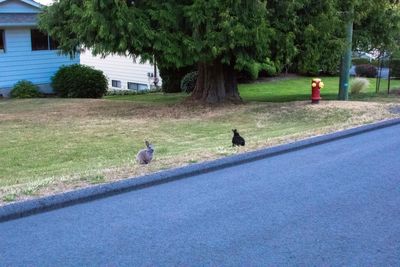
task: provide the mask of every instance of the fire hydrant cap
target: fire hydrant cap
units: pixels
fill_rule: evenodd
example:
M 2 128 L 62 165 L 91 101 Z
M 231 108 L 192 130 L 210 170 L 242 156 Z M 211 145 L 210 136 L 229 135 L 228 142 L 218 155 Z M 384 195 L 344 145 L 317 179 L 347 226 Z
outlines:
M 313 89 L 315 87 L 316 87 L 317 84 L 314 82 L 312 84 Z

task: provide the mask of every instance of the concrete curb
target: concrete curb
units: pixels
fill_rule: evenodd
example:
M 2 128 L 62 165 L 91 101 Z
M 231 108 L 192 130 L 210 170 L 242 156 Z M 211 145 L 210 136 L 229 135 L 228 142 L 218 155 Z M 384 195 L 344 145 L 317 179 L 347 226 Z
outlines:
M 235 155 L 220 159 L 169 170 L 156 173 L 135 178 L 128 178 L 124 180 L 63 193 L 37 199 L 14 203 L 0 207 L 0 222 L 2 222 L 27 216 L 42 212 L 60 208 L 109 196 L 152 186 L 189 177 L 214 171 L 232 166 L 282 154 L 348 137 L 378 129 L 400 124 L 400 119 L 392 119 L 344 130 L 291 143 L 263 149 L 251 152 Z

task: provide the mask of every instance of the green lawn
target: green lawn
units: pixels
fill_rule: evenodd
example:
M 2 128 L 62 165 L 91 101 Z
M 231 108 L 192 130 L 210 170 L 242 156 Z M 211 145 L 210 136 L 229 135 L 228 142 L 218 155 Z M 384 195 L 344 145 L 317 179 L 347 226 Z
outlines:
M 268 102 L 281 102 L 305 100 L 309 100 L 311 93 L 311 77 L 290 77 L 266 82 L 258 82 L 239 85 L 240 94 L 245 101 Z M 170 104 L 177 103 L 183 100 L 187 95 L 183 93 L 171 94 L 156 93 L 152 94 L 148 94 L 129 96 L 107 96 L 106 99 L 119 100 L 124 100 L 133 101 L 139 103 L 166 104 Z M 386 94 L 387 90 L 387 80 L 381 80 L 380 94 L 376 94 L 376 79 L 369 78 L 370 86 L 367 91 L 355 96 L 349 95 L 349 99 L 360 100 L 370 100 L 377 96 L 379 101 L 383 98 L 392 98 Z M 321 91 L 322 100 L 336 100 L 338 95 L 338 89 L 339 81 L 338 77 L 322 77 L 325 86 Z M 391 88 L 400 88 L 400 80 L 391 81 Z M 353 77 L 349 80 L 352 81 Z
M 310 105 L 308 101 L 281 103 L 275 102 L 294 100 L 308 100 L 310 96 L 310 78 L 298 78 L 272 82 L 240 85 L 241 94 L 247 103 L 243 105 L 228 105 L 221 107 L 196 107 L 178 104 L 187 95 L 181 94 L 165 94 L 159 93 L 130 96 L 111 96 L 104 99 L 60 99 L 56 98 L 17 100 L 0 100 L 0 134 L 4 142 L 0 142 L 0 203 L 63 191 L 69 189 L 142 174 L 217 158 L 327 132 L 394 116 L 388 110 L 388 102 L 398 102 L 399 97 L 383 98 L 385 103 L 361 102 L 323 102 L 319 105 Z M 143 148 L 145 139 L 152 141 L 155 146 L 155 159 L 150 166 L 138 166 L 135 162 L 135 156 L 138 150 Z M 235 149 L 231 147 L 231 128 L 236 128 L 247 140 L 245 148 Z M 336 78 L 322 78 L 326 85 L 324 99 L 331 95 L 334 100 Z
M 311 77 L 297 77 L 295 78 L 289 78 L 285 80 L 277 80 L 266 83 L 262 83 L 240 84 L 240 93 L 244 100 L 249 101 L 281 102 L 303 100 L 309 100 L 311 93 Z M 322 77 L 322 80 L 326 86 L 321 90 L 321 95 L 324 100 L 336 100 L 338 95 L 338 89 L 339 81 L 338 77 Z M 375 90 L 376 83 L 376 79 L 369 79 L 370 83 L 369 90 L 357 96 L 350 96 L 351 99 L 361 100 L 375 95 L 376 89 Z M 391 88 L 400 88 L 400 80 L 391 81 Z M 383 80 L 381 82 L 381 88 L 380 92 L 384 93 L 387 87 L 387 81 Z M 386 97 L 386 94 L 378 94 L 382 97 Z

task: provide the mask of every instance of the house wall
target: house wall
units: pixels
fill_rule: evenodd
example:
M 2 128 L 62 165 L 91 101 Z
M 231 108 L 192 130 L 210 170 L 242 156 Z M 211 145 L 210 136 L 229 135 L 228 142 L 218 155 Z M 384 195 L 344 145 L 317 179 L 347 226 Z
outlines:
M 99 56 L 93 56 L 90 51 L 86 51 L 80 55 L 80 63 L 90 66 L 102 71 L 106 76 L 108 80 L 110 89 L 127 89 L 127 83 L 130 82 L 144 84 L 150 89 L 154 81 L 152 77 L 148 77 L 148 73 L 154 74 L 154 66 L 149 63 L 140 64 L 138 58 L 135 63 L 134 60 L 130 57 L 114 55 L 107 56 L 106 58 L 102 58 Z M 111 80 L 116 80 L 121 81 L 121 88 L 112 87 Z M 161 85 L 161 79 L 158 77 L 160 81 L 158 84 Z M 157 70 L 157 77 L 159 75 Z
M 50 80 L 60 66 L 79 63 L 79 56 L 72 60 L 68 57 L 58 55 L 56 50 L 32 51 L 31 46 L 30 28 L 5 28 L 5 43 L 6 53 L 0 53 L 0 94 L 7 95 L 10 88 L 18 81 L 24 79 L 28 80 L 40 86 L 43 92 L 50 92 L 51 88 L 49 86 Z

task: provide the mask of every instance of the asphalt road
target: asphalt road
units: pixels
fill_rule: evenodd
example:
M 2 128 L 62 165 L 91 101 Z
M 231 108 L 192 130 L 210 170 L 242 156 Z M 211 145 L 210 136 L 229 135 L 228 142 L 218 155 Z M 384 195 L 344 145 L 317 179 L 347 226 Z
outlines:
M 77 205 L 11 221 L 0 223 L 0 266 L 400 266 L 400 126 L 398 125 L 297 151 L 217 171 Z

